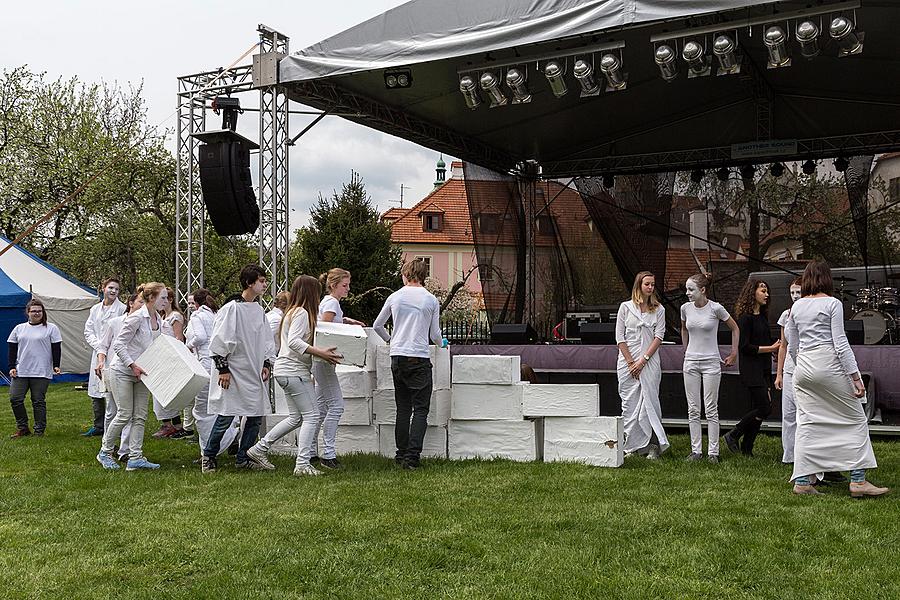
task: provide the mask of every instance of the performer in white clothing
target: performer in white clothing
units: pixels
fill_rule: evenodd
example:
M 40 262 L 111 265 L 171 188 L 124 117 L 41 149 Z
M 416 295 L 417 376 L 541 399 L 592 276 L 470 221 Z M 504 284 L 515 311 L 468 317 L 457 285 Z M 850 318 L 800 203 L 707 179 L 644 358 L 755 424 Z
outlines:
M 344 410 L 344 401 L 335 369 L 335 363 L 317 360 L 313 362 L 312 371 L 315 382 L 317 399 L 320 415 L 319 423 L 314 440 L 315 447 L 319 429 L 323 429 L 323 445 L 318 463 L 324 468 L 337 469 L 342 467 L 336 456 L 336 438 L 338 425 Z M 339 302 L 349 294 L 351 277 L 350 271 L 338 268 L 334 268 L 320 275 L 319 281 L 326 292 L 319 305 L 318 320 L 322 321 L 365 326 L 363 322 L 344 316 Z
M 801 298 L 792 307 L 786 330 L 789 349 L 796 362 L 794 377 L 797 423 L 792 480 L 795 494 L 819 494 L 811 484 L 811 477 L 826 471 L 850 471 L 850 492 L 853 497 L 878 496 L 888 493 L 888 488 L 877 487 L 866 480 L 865 470 L 878 467 L 869 436 L 867 420 L 861 402 L 865 396 L 865 389 L 856 361 L 845 334 L 842 302 L 831 296 L 833 284 L 828 263 L 813 261 L 806 266 L 801 282 Z
M 154 413 L 160 424 L 160 429 L 151 435 L 156 439 L 166 438 L 179 439 L 193 436 L 193 420 L 191 416 L 186 429 L 182 419 L 182 411 L 168 409 L 162 406 L 157 399 L 153 398 Z M 175 291 L 170 287 L 166 287 L 167 298 L 162 309 L 158 312 L 172 328 L 175 337 L 180 341 L 185 342 L 185 317 L 175 297 Z M 190 417 L 191 413 L 189 409 L 184 412 Z
M 736 322 L 722 305 L 707 298 L 707 290 L 711 282 L 705 274 L 695 274 L 686 281 L 686 294 L 689 302 L 681 306 L 681 326 L 682 342 L 685 347 L 685 356 L 682 370 L 688 406 L 688 417 L 691 442 L 691 454 L 687 457 L 688 461 L 702 460 L 701 395 L 701 383 L 709 434 L 708 445 L 708 461 L 715 464 L 719 461 L 719 431 L 718 398 L 721 375 L 721 365 L 730 366 L 734 364 L 737 357 L 740 331 Z M 725 322 L 731 331 L 732 337 L 731 353 L 722 361 L 718 345 L 718 328 L 720 322 Z
M 91 368 L 89 373 L 88 394 L 92 400 L 93 416 L 93 425 L 81 435 L 88 436 L 102 436 L 104 432 L 105 404 L 106 393 L 100 391 L 98 378 L 96 374 L 97 358 L 100 342 L 110 320 L 125 313 L 126 307 L 118 298 L 121 283 L 115 278 L 107 278 L 101 287 L 103 300 L 92 307 L 84 328 L 84 338 L 92 350 Z
M 276 294 L 273 300 L 273 308 L 266 313 L 266 319 L 272 332 L 276 347 L 276 351 L 279 347 L 280 342 L 278 335 L 280 324 L 289 301 L 289 292 L 283 291 Z
M 655 293 L 655 276 L 646 270 L 637 274 L 633 285 L 631 299 L 621 303 L 617 314 L 616 327 L 616 340 L 619 351 L 617 366 L 618 389 L 621 400 L 625 435 L 625 452 L 645 455 L 649 459 L 657 459 L 669 446 L 661 421 L 661 412 L 659 400 L 659 387 L 661 379 L 661 366 L 657 351 L 665 334 L 665 317 L 664 310 Z
M 793 375 L 795 367 L 794 361 L 789 352 L 785 333 L 785 329 L 791 308 L 783 310 L 777 322 L 781 329 L 781 345 L 778 352 L 775 387 L 782 391 L 782 420 L 781 435 L 783 450 L 782 462 L 786 464 L 792 464 L 794 460 L 794 448 L 796 429 L 796 409 L 794 395 Z M 801 298 L 801 280 L 798 276 L 791 282 L 789 290 L 792 304 Z

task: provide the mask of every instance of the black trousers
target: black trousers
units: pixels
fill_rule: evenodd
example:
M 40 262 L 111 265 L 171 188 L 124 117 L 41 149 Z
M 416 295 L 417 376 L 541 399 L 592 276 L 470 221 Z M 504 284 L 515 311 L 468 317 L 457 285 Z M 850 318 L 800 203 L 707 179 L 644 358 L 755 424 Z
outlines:
M 396 458 L 418 465 L 423 446 L 433 385 L 431 360 L 425 358 L 394 356 L 392 360 L 392 372 L 395 390 L 395 400 L 397 411 L 395 428 Z
M 105 426 L 105 415 L 106 403 L 104 397 L 91 397 L 92 402 L 93 420 L 93 426 L 97 431 L 102 432 Z
M 768 386 L 754 386 L 748 387 L 751 409 L 740 420 L 731 433 L 732 437 L 740 440 L 741 451 L 745 454 L 751 453 L 763 420 L 771 414 L 771 401 Z
M 29 430 L 29 420 L 25 405 L 26 393 L 30 392 L 34 418 L 34 432 L 39 433 L 46 429 L 47 416 L 45 399 L 47 390 L 51 380 L 46 378 L 36 377 L 16 377 L 11 379 L 9 391 L 11 405 L 18 430 Z

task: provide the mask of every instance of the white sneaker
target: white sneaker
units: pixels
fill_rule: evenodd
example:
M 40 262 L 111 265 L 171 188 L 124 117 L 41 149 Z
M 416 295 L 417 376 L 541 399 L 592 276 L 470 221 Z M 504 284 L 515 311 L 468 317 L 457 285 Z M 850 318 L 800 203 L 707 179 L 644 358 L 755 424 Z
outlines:
M 323 475 L 323 472 L 315 468 L 310 465 L 304 466 L 297 466 L 293 472 L 293 475 L 298 477 L 305 476 L 318 476 Z
M 277 467 L 268 460 L 267 453 L 256 444 L 247 450 L 247 458 L 252 462 L 266 470 L 275 470 Z

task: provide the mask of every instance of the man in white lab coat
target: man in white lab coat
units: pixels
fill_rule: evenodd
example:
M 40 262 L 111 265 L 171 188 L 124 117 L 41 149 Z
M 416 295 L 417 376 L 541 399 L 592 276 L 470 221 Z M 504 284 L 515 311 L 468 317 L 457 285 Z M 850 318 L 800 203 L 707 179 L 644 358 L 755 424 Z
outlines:
M 236 417 L 245 417 L 236 460 L 238 468 L 253 468 L 253 464 L 247 458 L 246 451 L 256 443 L 263 416 L 271 413 L 268 379 L 271 371 L 271 361 L 275 356 L 274 340 L 264 310 L 257 300 L 267 287 L 267 277 L 265 271 L 257 265 L 248 265 L 241 271 L 240 280 L 243 290 L 240 296 L 226 303 L 216 316 L 208 349 L 213 359 L 208 406 L 208 412 L 217 416 L 201 459 L 202 470 L 206 473 L 215 471 L 222 438 Z
M 84 333 L 85 340 L 92 349 L 92 354 L 88 385 L 88 395 L 92 399 L 93 419 L 93 425 L 81 435 L 88 436 L 103 436 L 104 430 L 107 392 L 101 388 L 102 383 L 96 373 L 98 353 L 102 345 L 102 341 L 109 323 L 113 318 L 123 315 L 126 307 L 118 298 L 121 283 L 115 278 L 107 278 L 101 286 L 103 297 L 102 301 L 94 305 L 89 312 L 89 316 L 85 324 Z

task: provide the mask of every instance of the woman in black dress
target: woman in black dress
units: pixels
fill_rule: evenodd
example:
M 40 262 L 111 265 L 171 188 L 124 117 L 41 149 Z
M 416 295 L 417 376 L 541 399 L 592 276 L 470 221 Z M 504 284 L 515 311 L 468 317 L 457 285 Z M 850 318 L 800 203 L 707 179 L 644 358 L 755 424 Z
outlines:
M 773 352 L 777 352 L 780 346 L 780 340 L 773 343 L 770 331 L 767 313 L 769 294 L 767 284 L 760 279 L 749 279 L 742 289 L 735 307 L 735 314 L 740 331 L 739 356 L 739 370 L 741 383 L 748 389 L 751 407 L 734 428 L 723 437 L 728 449 L 735 453 L 739 451 L 745 455 L 752 456 L 754 442 L 763 421 L 771 413 L 772 361 Z

